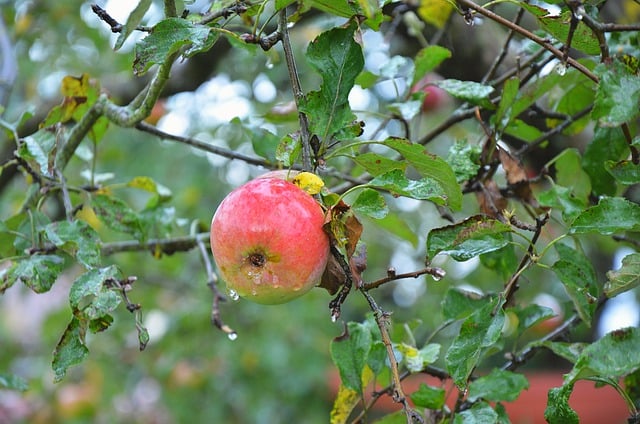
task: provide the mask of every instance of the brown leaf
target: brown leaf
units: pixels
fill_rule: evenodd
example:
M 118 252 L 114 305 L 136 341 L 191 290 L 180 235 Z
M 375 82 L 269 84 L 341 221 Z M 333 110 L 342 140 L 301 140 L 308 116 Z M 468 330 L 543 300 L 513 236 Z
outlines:
M 349 206 L 345 203 L 341 201 L 339 203 L 331 207 L 327 214 L 323 227 L 325 231 L 330 237 L 335 246 L 340 249 L 344 249 L 346 254 L 347 258 L 351 258 L 355 251 L 357 244 L 360 239 L 363 229 L 362 225 L 356 217 Z
M 337 293 L 341 286 L 345 284 L 347 280 L 347 277 L 345 273 L 337 259 L 332 255 L 330 255 L 329 259 L 320 283 L 318 286 L 327 290 L 331 296 Z
M 508 205 L 508 201 L 501 193 L 497 183 L 493 180 L 486 180 L 483 185 L 483 189 L 476 194 L 479 206 L 481 212 L 494 218 L 501 220 L 503 217 L 501 212 L 506 209 Z
M 506 173 L 506 177 L 510 188 L 516 197 L 520 199 L 524 202 L 536 208 L 540 207 L 539 206 L 537 201 L 533 195 L 525 169 L 520 161 L 505 150 L 499 147 L 499 156 L 502 166 Z

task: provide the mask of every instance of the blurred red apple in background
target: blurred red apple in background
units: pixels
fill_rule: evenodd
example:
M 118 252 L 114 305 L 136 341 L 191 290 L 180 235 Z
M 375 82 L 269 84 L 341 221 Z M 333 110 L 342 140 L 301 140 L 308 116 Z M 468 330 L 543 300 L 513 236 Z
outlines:
M 411 89 L 411 93 L 416 93 L 421 91 L 425 93 L 425 96 L 422 105 L 422 112 L 429 112 L 450 104 L 452 99 L 450 95 L 444 90 L 433 83 L 444 79 L 436 73 L 429 73 L 419 80 Z

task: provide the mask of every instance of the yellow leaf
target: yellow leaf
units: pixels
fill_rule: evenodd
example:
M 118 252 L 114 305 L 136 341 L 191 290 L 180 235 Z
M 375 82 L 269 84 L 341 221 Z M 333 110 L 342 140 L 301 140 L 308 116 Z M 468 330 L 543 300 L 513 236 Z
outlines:
M 299 187 L 303 190 L 312 195 L 318 194 L 324 186 L 324 183 L 320 177 L 312 173 L 308 172 L 301 172 L 294 177 L 291 182 Z
M 102 226 L 101 222 L 95 213 L 92 207 L 85 205 L 75 214 L 77 218 L 84 221 L 96 230 L 100 230 Z
M 420 5 L 417 11 L 418 15 L 426 22 L 433 25 L 437 28 L 443 28 L 454 8 L 453 4 L 448 0 L 421 0 Z
M 330 424 L 344 424 L 348 422 L 348 419 L 355 407 L 361 399 L 360 394 L 356 391 L 348 388 L 341 383 L 330 415 Z M 363 387 L 367 386 L 372 380 L 374 376 L 372 370 L 367 366 L 365 366 L 362 372 L 362 379 Z

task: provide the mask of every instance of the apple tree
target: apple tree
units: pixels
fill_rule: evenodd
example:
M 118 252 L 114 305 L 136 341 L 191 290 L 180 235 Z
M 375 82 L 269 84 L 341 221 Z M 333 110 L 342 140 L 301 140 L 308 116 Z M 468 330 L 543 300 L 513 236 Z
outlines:
M 20 306 L 1 330 L 0 390 L 27 394 L 37 389 L 59 400 L 51 384 L 71 379 L 88 397 L 100 398 L 99 389 L 137 378 L 126 373 L 127 364 L 158 358 L 142 375 L 166 374 L 143 380 L 163 394 L 179 383 L 194 388 L 194 400 L 213 392 L 200 413 L 168 396 L 161 401 L 165 415 L 228 422 L 280 422 L 510 422 L 508 405 L 530 386 L 526 370 L 547 360 L 567 365 L 562 384 L 549 389 L 543 418 L 552 423 L 577 423 L 581 418 L 568 401 L 577 382 L 585 379 L 616 390 L 629 422 L 640 423 L 640 332 L 637 320 L 611 329 L 602 325 L 606 309 L 623 297 L 630 300 L 632 316 L 638 316 L 637 290 L 640 280 L 640 211 L 638 185 L 640 181 L 640 48 L 637 3 L 608 1 L 490 2 L 435 0 L 406 1 L 338 0 L 209 1 L 141 0 L 122 13 L 117 2 L 89 3 L 77 0 L 58 5 L 21 1 L 7 7 L 0 38 L 2 53 L 0 184 L 0 295 L 16 300 L 32 291 L 43 305 L 59 303 L 51 319 L 36 307 Z M 210 247 L 210 218 L 229 191 L 271 170 L 306 177 L 295 182 L 322 214 L 312 225 L 329 242 L 317 248 L 299 240 L 281 241 L 284 284 L 320 255 L 324 273 L 313 274 L 318 288 L 289 303 L 259 307 L 231 293 Z M 290 193 L 269 204 L 238 199 L 225 218 L 294 235 Z M 27 371 L 28 343 L 8 336 L 37 321 L 49 370 Z M 229 232 L 220 237 L 218 253 L 250 243 L 251 235 Z M 327 380 L 333 371 L 340 379 L 329 401 L 322 400 L 315 382 Z M 167 334 L 166 319 L 174 324 L 171 344 L 153 348 L 154 334 Z M 109 364 L 99 378 L 84 370 L 100 359 Z M 376 406 L 390 398 L 396 410 L 383 415 Z M 113 403 L 133 415 L 131 404 L 121 397 Z M 59 404 L 56 419 L 75 416 Z M 296 405 L 309 397 L 319 402 L 308 409 Z M 333 370 L 314 368 L 315 355 Z M 101 416 L 89 398 L 88 416 Z M 121 377 L 107 384 L 110 372 Z

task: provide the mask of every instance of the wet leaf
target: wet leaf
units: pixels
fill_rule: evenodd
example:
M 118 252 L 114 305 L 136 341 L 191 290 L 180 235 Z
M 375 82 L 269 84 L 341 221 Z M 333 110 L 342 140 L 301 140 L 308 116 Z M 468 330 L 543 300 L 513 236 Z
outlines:
M 570 232 L 576 234 L 595 232 L 605 235 L 626 231 L 636 231 L 640 230 L 640 206 L 621 197 L 603 197 L 597 205 L 588 208 L 576 217 L 571 225 Z
M 75 258 L 86 268 L 91 268 L 97 266 L 100 262 L 100 239 L 96 231 L 85 222 L 80 220 L 70 222 L 68 221 L 61 221 L 50 224 L 45 227 L 44 232 L 48 240 L 58 248 Z
M 427 237 L 427 252 L 429 259 L 440 253 L 446 253 L 458 261 L 465 261 L 481 254 L 497 250 L 507 245 L 509 241 L 505 234 L 513 231 L 510 226 L 492 218 L 481 215 L 475 215 L 459 223 L 431 230 Z
M 604 165 L 606 170 L 620 183 L 629 185 L 639 183 L 640 181 L 640 165 L 636 164 L 628 160 L 617 161 L 619 162 L 610 161 L 606 161 Z
M 353 24 L 345 28 L 334 28 L 321 34 L 309 45 L 306 55 L 308 61 L 314 70 L 322 76 L 322 82 L 319 90 L 308 93 L 306 98 L 300 106 L 300 111 L 305 113 L 309 118 L 311 132 L 319 137 L 321 144 L 328 142 L 330 138 L 357 118 L 349 106 L 348 96 L 355 83 L 355 79 L 364 68 L 364 59 L 361 47 L 354 39 L 356 28 Z
M 467 318 L 471 314 L 487 305 L 491 300 L 490 298 L 482 296 L 477 293 L 468 291 L 458 288 L 451 288 L 446 292 L 441 304 L 441 308 L 443 316 L 446 320 L 455 320 Z
M 345 334 L 335 339 L 331 342 L 330 349 L 331 357 L 333 361 L 338 368 L 342 382 L 346 388 L 353 390 L 362 396 L 364 389 L 362 376 L 366 366 L 369 352 L 373 341 L 370 329 L 366 325 L 355 322 L 349 322 L 347 325 L 347 330 Z
M 444 79 L 446 80 L 436 81 L 433 83 L 441 88 L 457 99 L 468 102 L 472 104 L 489 108 L 494 108 L 489 100 L 489 95 L 494 91 L 494 87 L 471 81 L 464 81 L 452 79 Z
M 145 238 L 142 223 L 139 216 L 122 201 L 111 196 L 100 194 L 92 197 L 92 206 L 94 211 L 101 221 L 108 227 L 115 231 L 126 233 L 133 235 L 136 239 L 141 240 Z
M 560 259 L 554 263 L 552 268 L 564 286 L 575 307 L 578 314 L 585 324 L 590 328 L 599 295 L 599 290 L 597 278 L 592 265 L 588 258 L 580 251 L 563 244 L 557 243 L 555 247 Z
M 415 86 L 424 76 L 433 71 L 445 60 L 451 57 L 451 51 L 438 45 L 430 45 L 420 50 L 415 56 L 414 63 L 415 68 L 411 86 Z
M 527 379 L 524 375 L 498 369 L 493 369 L 490 374 L 480 377 L 469 384 L 468 398 L 472 402 L 479 399 L 495 402 L 500 402 L 504 401 L 509 402 L 516 400 L 522 391 L 528 389 L 529 383 Z
M 454 419 L 453 424 L 475 424 L 498 423 L 498 414 L 490 405 L 484 402 L 476 402 L 471 408 L 456 414 Z
M 360 213 L 375 219 L 383 219 L 389 212 L 385 199 L 380 193 L 373 189 L 365 188 L 360 193 L 351 206 L 356 213 Z
M 395 150 L 403 156 L 423 177 L 437 181 L 443 192 L 448 206 L 455 210 L 460 209 L 462 202 L 462 192 L 451 167 L 446 161 L 435 155 L 428 153 L 422 145 L 414 144 L 407 140 L 398 138 L 389 138 L 384 141 L 383 144 Z
M 592 118 L 597 120 L 601 126 L 616 127 L 622 124 L 636 119 L 640 114 L 640 79 L 638 75 L 632 74 L 626 66 L 616 60 L 609 64 L 601 64 L 596 67 L 594 71 L 600 79 L 592 113 Z
M 634 288 L 640 285 L 640 253 L 632 253 L 623 258 L 621 268 L 617 270 L 611 270 L 607 272 L 607 282 L 605 283 L 604 290 L 605 294 L 610 298 Z
M 64 259 L 56 255 L 33 255 L 16 261 L 6 274 L 2 275 L 2 286 L 3 290 L 11 286 L 17 282 L 21 282 L 36 293 L 43 293 L 49 291 L 64 268 Z
M 23 378 L 14 374 L 10 374 L 0 373 L 0 388 L 11 390 L 15 390 L 24 392 L 28 390 L 29 388 L 27 381 Z
M 60 382 L 64 377 L 69 367 L 79 364 L 88 356 L 89 352 L 86 346 L 85 341 L 87 326 L 87 321 L 79 320 L 77 317 L 73 317 L 58 343 L 54 351 L 52 365 L 55 374 L 54 378 L 54 382 Z
M 429 386 L 423 383 L 421 383 L 417 391 L 411 394 L 410 395 L 411 400 L 416 406 L 424 408 L 436 410 L 440 409 L 444 406 L 446 391 L 442 388 Z
M 629 149 L 622 131 L 620 128 L 616 128 L 596 127 L 592 141 L 587 146 L 584 152 L 582 160 L 582 165 L 584 170 L 590 177 L 594 195 L 607 195 L 612 196 L 616 194 L 616 185 L 614 177 L 609 173 L 605 167 L 605 163 L 609 161 L 617 161 L 625 159 L 629 153 Z
M 404 171 L 407 167 L 407 163 L 403 161 L 394 160 L 382 155 L 369 152 L 359 154 L 355 154 L 352 159 L 374 177 L 397 169 Z
M 456 385 L 460 388 L 465 387 L 469 377 L 480 361 L 485 350 L 495 344 L 500 338 L 505 318 L 502 308 L 503 300 L 496 298 L 467 317 L 463 322 L 459 332 L 446 354 L 445 359 L 446 367 Z
M 544 413 L 544 417 L 549 424 L 579 424 L 579 418 L 577 414 L 570 406 L 568 402 L 573 387 L 573 385 L 549 389 L 548 396 L 547 406 Z
M 114 50 L 119 50 L 122 46 L 126 40 L 136 29 L 141 22 L 144 16 L 152 4 L 152 0 L 139 0 L 139 1 L 135 8 L 129 15 L 126 22 L 122 28 L 114 46 Z
M 133 65 L 134 73 L 139 76 L 145 74 L 152 65 L 162 63 L 172 54 L 186 46 L 182 56 L 190 57 L 198 53 L 209 50 L 217 39 L 218 35 L 208 26 L 196 24 L 181 18 L 168 18 L 157 23 L 148 35 L 135 46 L 135 59 Z
M 387 191 L 393 195 L 407 197 L 420 200 L 429 200 L 440 205 L 444 205 L 447 199 L 446 194 L 436 179 L 426 178 L 418 180 L 411 180 L 407 178 L 402 170 L 393 170 L 376 177 L 367 184 L 370 186 Z

